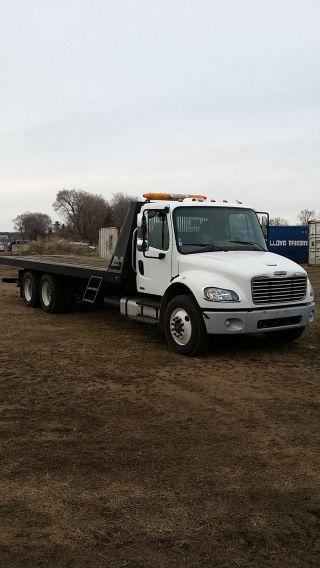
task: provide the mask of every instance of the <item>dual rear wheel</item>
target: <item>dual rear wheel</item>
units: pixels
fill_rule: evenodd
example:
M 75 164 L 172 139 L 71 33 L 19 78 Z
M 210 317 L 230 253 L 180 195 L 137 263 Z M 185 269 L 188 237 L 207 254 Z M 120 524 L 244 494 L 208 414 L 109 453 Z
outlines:
M 39 307 L 40 303 L 39 292 L 39 279 L 40 281 L 39 275 L 35 272 L 28 271 L 24 273 L 21 284 L 21 293 L 23 298 L 26 305 L 34 308 Z
M 23 275 L 22 282 L 22 295 L 26 305 L 35 308 L 41 306 L 43 310 L 49 313 L 58 313 L 66 309 L 71 307 L 74 297 L 71 291 L 71 286 L 64 285 L 63 280 L 56 276 L 51 274 L 44 274 L 41 276 L 36 272 L 28 271 Z

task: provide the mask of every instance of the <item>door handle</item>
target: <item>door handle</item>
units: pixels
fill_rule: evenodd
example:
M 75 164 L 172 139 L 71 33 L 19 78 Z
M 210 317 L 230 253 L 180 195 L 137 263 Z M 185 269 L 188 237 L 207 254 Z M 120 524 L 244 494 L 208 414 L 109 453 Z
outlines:
M 142 260 L 139 260 L 138 263 L 139 271 L 142 276 L 144 276 L 144 264 Z

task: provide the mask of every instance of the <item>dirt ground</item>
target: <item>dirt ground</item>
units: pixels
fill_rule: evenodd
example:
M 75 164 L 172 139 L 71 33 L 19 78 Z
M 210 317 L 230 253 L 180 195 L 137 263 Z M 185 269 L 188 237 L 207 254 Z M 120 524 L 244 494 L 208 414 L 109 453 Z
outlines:
M 122 320 L 116 311 L 80 309 L 71 314 L 51 315 L 25 307 L 14 285 L 0 284 L 1 349 L 0 354 L 0 568 L 155 568 L 318 567 L 320 563 L 320 399 L 319 395 L 320 319 L 296 342 L 288 346 L 271 344 L 258 337 L 212 340 L 209 353 L 201 358 L 189 359 L 170 353 L 160 331 Z M 318 298 L 320 294 L 320 269 L 309 270 Z M 14 269 L 0 267 L 0 276 L 14 274 Z

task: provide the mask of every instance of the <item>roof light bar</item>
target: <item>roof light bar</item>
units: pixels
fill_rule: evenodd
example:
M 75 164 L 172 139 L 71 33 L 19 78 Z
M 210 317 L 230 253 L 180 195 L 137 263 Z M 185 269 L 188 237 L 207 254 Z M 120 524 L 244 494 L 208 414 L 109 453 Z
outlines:
M 207 197 L 202 195 L 184 194 L 176 194 L 156 193 L 146 193 L 142 196 L 148 200 L 169 200 L 180 201 L 185 199 L 188 198 L 200 200 L 204 200 L 208 198 Z

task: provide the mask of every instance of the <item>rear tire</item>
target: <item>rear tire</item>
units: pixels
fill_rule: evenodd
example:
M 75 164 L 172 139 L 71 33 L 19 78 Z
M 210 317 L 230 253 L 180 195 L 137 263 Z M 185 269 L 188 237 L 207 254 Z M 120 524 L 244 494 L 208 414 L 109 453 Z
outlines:
M 197 304 L 191 295 L 179 295 L 170 300 L 165 311 L 164 322 L 164 330 L 167 342 L 172 350 L 177 353 L 188 356 L 195 356 L 205 351 L 208 343 L 208 339 L 202 314 Z
M 305 330 L 305 327 L 301 327 L 297 328 L 282 330 L 275 331 L 265 332 L 265 336 L 270 340 L 273 341 L 283 342 L 283 343 L 287 342 L 291 342 L 296 340 L 301 337 Z
M 39 276 L 36 272 L 28 271 L 23 274 L 21 286 L 22 288 L 22 296 L 26 305 L 26 306 L 36 308 L 40 306 L 39 289 Z
M 44 311 L 48 313 L 58 313 L 63 311 L 64 305 L 64 294 L 63 283 L 60 278 L 50 274 L 45 274 L 41 277 L 40 284 L 40 300 L 41 306 Z

